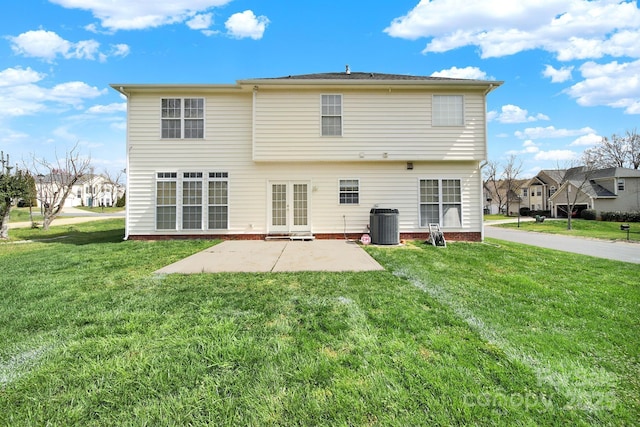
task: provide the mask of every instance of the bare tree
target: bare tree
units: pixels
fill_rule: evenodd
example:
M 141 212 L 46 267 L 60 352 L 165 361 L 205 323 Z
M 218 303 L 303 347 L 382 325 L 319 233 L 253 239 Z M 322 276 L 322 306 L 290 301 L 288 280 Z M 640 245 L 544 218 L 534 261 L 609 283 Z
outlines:
M 124 170 L 119 170 L 114 173 L 106 169 L 105 169 L 103 173 L 107 180 L 108 181 L 105 185 L 110 196 L 113 206 L 115 206 L 118 200 L 118 190 L 122 183 L 122 179 L 124 174 Z
M 599 144 L 586 150 L 583 155 L 583 159 L 586 165 L 590 167 L 600 169 L 612 167 L 623 167 L 636 169 L 640 169 L 640 136 L 635 129 L 627 132 L 624 136 L 614 134 L 609 138 L 604 136 Z
M 59 214 L 63 208 L 66 200 L 71 191 L 74 184 L 90 170 L 90 157 L 81 157 L 76 144 L 72 149 L 66 152 L 64 158 L 56 157 L 55 162 L 50 162 L 44 159 L 38 159 L 33 154 L 30 167 L 32 174 L 36 177 L 36 181 L 39 185 L 37 193 L 37 198 L 42 206 L 43 214 L 43 229 L 48 230 L 51 223 Z
M 488 161 L 484 167 L 483 171 L 485 176 L 485 181 L 487 188 L 491 194 L 492 199 L 494 196 L 498 206 L 498 211 L 504 206 L 503 193 L 500 189 L 502 183 L 499 178 L 499 166 L 497 162 L 493 161 Z
M 511 155 L 503 166 L 502 179 L 506 188 L 506 210 L 508 215 L 509 213 L 510 201 L 514 199 L 519 199 L 520 182 L 519 177 L 521 173 L 522 164 L 515 155 Z
M 589 184 L 594 170 L 594 165 L 588 165 L 586 166 L 576 166 L 565 168 L 562 178 L 559 184 L 559 194 L 563 194 L 567 207 L 567 229 L 572 230 L 572 215 L 578 202 L 580 197 L 584 197 L 586 188 Z

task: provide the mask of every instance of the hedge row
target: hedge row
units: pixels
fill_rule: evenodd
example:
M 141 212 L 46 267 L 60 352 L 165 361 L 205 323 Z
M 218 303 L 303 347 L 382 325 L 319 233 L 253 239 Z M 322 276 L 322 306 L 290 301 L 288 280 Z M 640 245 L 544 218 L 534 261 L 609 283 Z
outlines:
M 617 211 L 615 212 L 601 212 L 600 216 L 602 221 L 621 222 L 640 222 L 640 211 L 630 212 L 623 212 Z

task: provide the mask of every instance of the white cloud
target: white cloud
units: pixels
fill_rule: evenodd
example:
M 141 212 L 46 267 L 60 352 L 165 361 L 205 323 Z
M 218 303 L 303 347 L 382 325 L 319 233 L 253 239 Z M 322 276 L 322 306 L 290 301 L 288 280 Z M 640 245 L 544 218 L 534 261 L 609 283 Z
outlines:
M 589 133 L 589 134 L 581 136 L 574 140 L 569 146 L 591 146 L 596 145 L 602 141 L 602 137 L 594 133 Z
M 572 137 L 585 135 L 596 132 L 591 127 L 586 127 L 579 129 L 557 129 L 553 126 L 549 126 L 547 127 L 543 127 L 527 128 L 523 131 L 516 131 L 515 136 L 521 139 L 529 139 L 533 140 L 538 139 L 548 139 Z
M 518 150 L 510 150 L 505 154 L 509 155 L 513 155 L 534 154 L 540 152 L 540 149 L 538 145 L 531 140 L 526 140 L 522 145 L 522 149 Z
M 490 77 L 488 77 L 486 73 L 475 67 L 468 66 L 464 68 L 458 68 L 454 66 L 454 67 L 436 72 L 431 74 L 432 77 L 442 77 L 462 79 L 469 79 L 482 80 L 493 79 Z
M 552 83 L 561 83 L 571 79 L 572 77 L 572 72 L 574 67 L 561 67 L 560 69 L 556 69 L 550 65 L 546 65 L 545 69 L 542 74 L 546 77 L 550 78 Z
M 25 69 L 19 68 L 10 68 L 0 71 L 0 88 L 2 87 L 17 86 L 37 82 L 43 79 L 46 76 L 33 70 L 29 67 Z
M 594 62 L 587 62 L 580 67 L 580 71 L 584 80 L 566 89 L 565 92 L 575 99 L 580 106 L 595 106 L 604 105 L 616 108 L 624 108 L 626 114 L 640 114 L 640 59 L 632 62 L 622 63 L 615 61 L 604 64 L 598 64 Z
M 196 15 L 211 8 L 226 5 L 232 0 L 189 0 L 155 1 L 107 0 L 50 0 L 51 2 L 66 8 L 88 10 L 99 20 L 102 27 L 111 31 L 126 30 L 137 30 L 184 22 L 193 20 Z M 90 28 L 97 32 L 97 27 L 94 23 Z
M 537 153 L 534 157 L 535 160 L 540 161 L 568 161 L 575 160 L 579 158 L 579 154 L 570 150 L 551 150 L 549 151 L 541 151 Z
M 107 114 L 118 113 L 127 111 L 127 103 L 113 103 L 106 105 L 96 105 L 89 108 L 86 112 L 93 114 Z
M 35 30 L 26 32 L 14 37 L 6 37 L 10 40 L 12 50 L 17 54 L 22 56 L 39 58 L 48 62 L 52 62 L 59 56 L 68 59 L 81 59 L 94 60 L 97 58 L 103 62 L 109 56 L 99 51 L 100 43 L 94 40 L 85 40 L 77 42 L 72 42 L 64 39 L 54 32 L 43 30 Z M 126 56 L 128 53 L 128 46 L 123 44 L 113 46 L 111 54 L 117 56 Z
M 115 45 L 111 45 L 111 49 L 110 54 L 111 56 L 126 57 L 130 52 L 130 47 L 126 44 L 117 44 Z
M 82 82 L 68 82 L 59 84 L 51 88 L 42 87 L 38 84 L 46 76 L 31 69 L 9 68 L 0 72 L 0 116 L 20 116 L 31 115 L 46 109 L 50 106 L 66 108 L 72 107 L 81 108 L 85 100 L 95 98 L 106 93 L 106 89 L 102 90 Z
M 185 23 L 190 28 L 194 30 L 206 30 L 211 26 L 213 22 L 211 12 L 206 14 L 202 14 L 196 15 Z
M 495 120 L 501 123 L 519 123 L 532 122 L 542 120 L 549 120 L 549 117 L 541 113 L 533 115 L 529 115 L 528 111 L 519 107 L 519 106 L 509 104 L 501 107 L 501 112 L 492 111 L 488 113 L 488 120 L 491 121 Z
M 554 53 L 561 61 L 589 58 L 600 58 L 606 55 L 618 57 L 623 56 L 640 57 L 640 10 L 635 2 L 624 2 L 613 0 L 522 0 L 507 2 L 500 0 L 477 0 L 473 2 L 458 0 L 423 0 L 406 15 L 396 18 L 384 31 L 391 36 L 413 40 L 424 38 L 430 39 L 423 52 L 443 52 L 466 46 L 478 46 L 483 58 L 507 56 L 526 50 L 541 49 Z
M 261 39 L 269 22 L 268 18 L 265 16 L 256 17 L 252 10 L 247 10 L 243 12 L 234 14 L 224 23 L 229 35 L 235 38 L 245 38 L 249 37 L 255 40 Z

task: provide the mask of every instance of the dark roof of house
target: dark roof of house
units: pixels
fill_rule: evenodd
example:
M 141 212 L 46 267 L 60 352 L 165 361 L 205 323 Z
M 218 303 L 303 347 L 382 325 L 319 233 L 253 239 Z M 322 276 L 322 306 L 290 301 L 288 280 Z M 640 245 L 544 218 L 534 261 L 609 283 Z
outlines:
M 589 176 L 593 179 L 600 178 L 613 178 L 611 177 L 620 178 L 627 178 L 640 177 L 640 170 L 637 170 L 628 168 L 614 167 L 602 169 L 591 171 Z
M 415 81 L 424 80 L 461 80 L 442 77 L 420 76 L 407 75 L 366 72 L 351 72 L 348 74 L 344 72 L 331 72 L 329 73 L 318 73 L 298 75 L 291 75 L 280 77 L 270 78 L 273 79 L 285 79 L 308 80 L 395 80 L 411 80 Z

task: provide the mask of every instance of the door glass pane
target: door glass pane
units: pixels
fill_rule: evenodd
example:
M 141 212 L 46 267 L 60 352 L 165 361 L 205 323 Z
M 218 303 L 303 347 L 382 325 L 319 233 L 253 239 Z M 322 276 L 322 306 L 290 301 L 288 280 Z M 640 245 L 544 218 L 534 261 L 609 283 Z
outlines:
M 299 226 L 308 225 L 307 212 L 308 205 L 307 194 L 307 184 L 293 184 L 293 203 L 294 213 L 293 221 L 294 225 Z
M 287 226 L 286 218 L 287 192 L 287 184 L 272 184 L 272 226 Z

